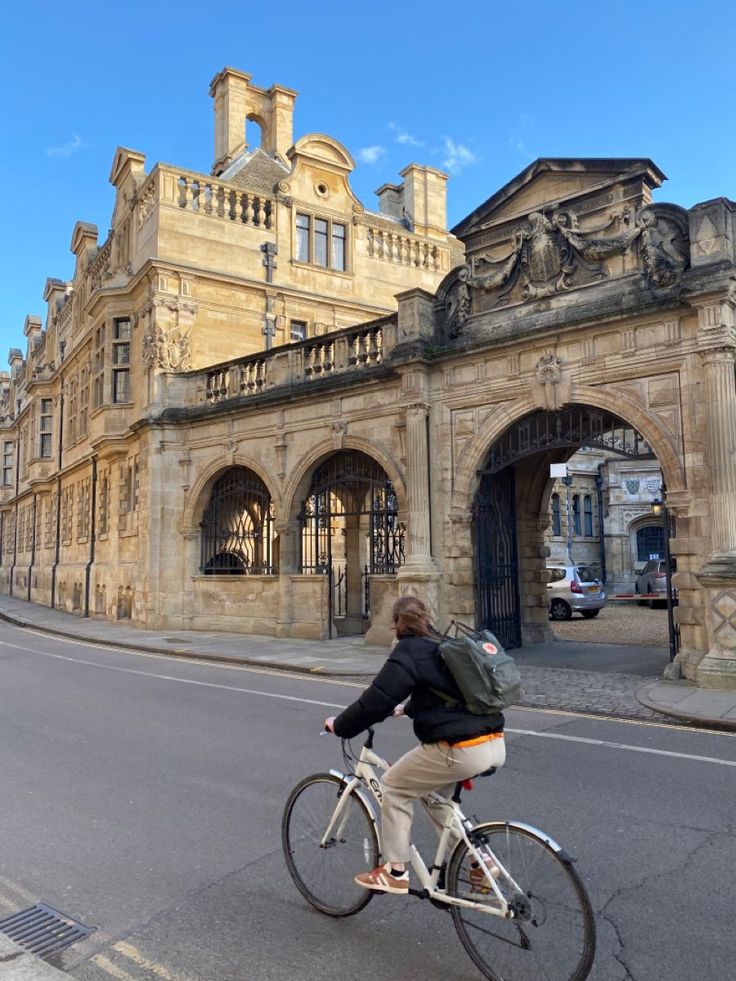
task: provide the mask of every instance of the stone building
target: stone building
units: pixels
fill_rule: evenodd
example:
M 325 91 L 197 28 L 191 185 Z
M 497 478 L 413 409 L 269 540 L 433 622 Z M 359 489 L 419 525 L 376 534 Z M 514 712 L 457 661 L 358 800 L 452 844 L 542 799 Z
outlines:
M 72 284 L 48 281 L 48 320 L 26 319 L 27 354 L 13 350 L 3 382 L 0 590 L 88 615 L 125 618 L 146 627 L 230 629 L 309 638 L 365 629 L 373 642 L 389 638 L 391 601 L 403 591 L 424 594 L 442 625 L 451 617 L 490 625 L 509 646 L 550 637 L 546 593 L 552 462 L 565 462 L 585 446 L 637 467 L 656 459 L 675 526 L 681 672 L 707 686 L 736 686 L 736 429 L 734 204 L 722 198 L 686 209 L 651 201 L 664 176 L 649 159 L 538 159 L 448 233 L 444 229 L 444 177 L 426 168 L 407 167 L 402 185 L 380 188 L 380 214 L 365 213 L 349 192 L 347 152 L 327 137 L 305 137 L 289 147 L 290 91 L 252 89 L 248 77 L 228 69 L 215 78 L 216 177 L 158 166 L 145 176 L 141 155 L 119 150 L 112 172 L 117 198 L 111 237 L 99 248 L 94 230 L 78 224 L 72 240 L 78 264 Z M 245 117 L 262 126 L 259 151 L 242 146 Z

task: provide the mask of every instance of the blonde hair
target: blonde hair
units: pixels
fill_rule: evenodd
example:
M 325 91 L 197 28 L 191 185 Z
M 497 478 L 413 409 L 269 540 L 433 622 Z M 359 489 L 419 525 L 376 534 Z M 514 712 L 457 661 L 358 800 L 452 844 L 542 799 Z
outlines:
M 413 596 L 403 596 L 396 601 L 393 607 L 393 621 L 397 636 L 401 638 L 407 636 L 416 636 L 431 637 L 434 632 L 427 607 L 423 601 Z

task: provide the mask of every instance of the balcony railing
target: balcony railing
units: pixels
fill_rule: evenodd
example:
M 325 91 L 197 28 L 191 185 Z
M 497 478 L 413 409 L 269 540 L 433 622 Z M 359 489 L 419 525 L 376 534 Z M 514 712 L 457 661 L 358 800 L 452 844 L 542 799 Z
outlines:
M 149 175 L 138 194 L 138 224 L 142 226 L 158 202 L 198 215 L 269 230 L 275 227 L 275 199 L 260 192 L 255 192 L 203 175 L 159 165 Z
M 364 371 L 381 364 L 383 359 L 384 333 L 387 324 L 382 321 L 333 333 L 221 365 L 206 372 L 205 399 L 209 404 L 236 397 L 257 394 L 275 386 L 299 383 L 310 384 L 318 379 L 346 372 Z
M 442 269 L 442 251 L 437 245 L 405 232 L 392 231 L 374 226 L 368 226 L 366 232 L 367 252 L 370 257 L 397 264 L 436 271 Z

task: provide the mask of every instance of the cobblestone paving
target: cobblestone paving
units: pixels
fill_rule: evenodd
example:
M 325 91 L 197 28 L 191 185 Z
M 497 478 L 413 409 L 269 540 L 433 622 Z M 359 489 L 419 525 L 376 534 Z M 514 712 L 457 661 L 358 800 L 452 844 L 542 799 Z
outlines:
M 639 703 L 635 696 L 636 689 L 651 680 L 637 675 L 580 671 L 576 670 L 526 666 L 521 666 L 523 694 L 521 705 L 526 706 L 608 715 L 623 718 L 654 720 L 673 723 L 672 719 L 650 710 Z
M 656 647 L 667 647 L 669 642 L 667 616 L 666 609 L 650 609 L 646 607 L 639 607 L 635 602 L 619 603 L 612 603 L 603 608 L 596 619 L 586 620 L 579 614 L 574 614 L 572 620 L 553 623 L 553 631 L 561 640 L 582 641 L 590 643 L 599 643 L 632 644 Z

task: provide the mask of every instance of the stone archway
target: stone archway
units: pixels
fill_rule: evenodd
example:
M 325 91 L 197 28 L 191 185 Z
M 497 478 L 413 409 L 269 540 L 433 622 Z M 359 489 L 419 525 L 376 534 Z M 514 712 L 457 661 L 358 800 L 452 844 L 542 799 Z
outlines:
M 545 532 L 550 519 L 548 504 L 553 483 L 549 464 L 565 462 L 582 447 L 597 448 L 613 456 L 631 461 L 656 459 L 652 446 L 634 426 L 614 412 L 583 404 L 574 404 L 555 411 L 536 410 L 525 414 L 505 428 L 487 448 L 483 465 L 476 471 L 480 482 L 473 499 L 471 525 L 473 541 L 475 606 L 477 623 L 494 631 L 506 645 L 512 648 L 526 643 L 552 639 L 548 616 Z

